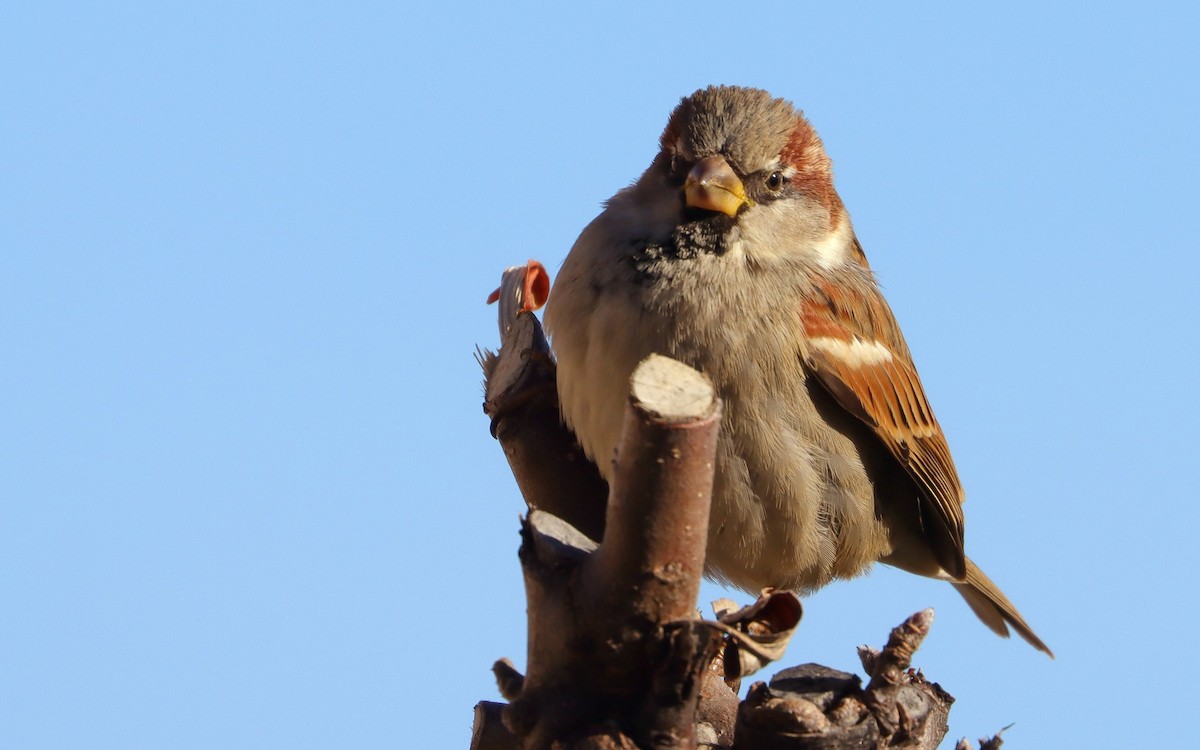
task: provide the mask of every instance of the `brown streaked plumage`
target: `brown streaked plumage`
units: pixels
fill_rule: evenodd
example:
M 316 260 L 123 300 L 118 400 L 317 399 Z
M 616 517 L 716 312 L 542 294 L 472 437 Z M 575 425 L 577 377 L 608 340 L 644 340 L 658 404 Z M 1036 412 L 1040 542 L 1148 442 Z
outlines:
M 852 361 L 834 355 L 818 346 L 811 349 L 805 363 L 842 407 L 866 423 L 918 486 L 922 504 L 920 514 L 924 534 L 943 570 L 954 580 L 966 576 L 962 504 L 965 498 L 944 434 L 931 409 L 907 347 L 889 307 L 874 288 L 824 283 L 817 285 L 817 293 L 801 303 L 802 327 L 810 340 L 834 340 L 850 347 L 855 342 L 869 342 L 881 348 L 874 362 Z
M 708 374 L 725 403 L 718 445 L 707 568 L 712 576 L 752 591 L 768 586 L 806 591 L 865 572 L 876 560 L 952 583 L 988 627 L 1005 636 L 1010 626 L 1037 648 L 1050 653 L 1004 595 L 964 554 L 963 492 L 943 431 L 934 417 L 902 334 L 874 279 L 833 182 L 830 162 L 812 125 L 788 102 L 752 88 L 711 87 L 687 96 L 671 114 L 656 159 L 636 183 L 617 193 L 577 240 L 555 283 L 544 318 L 558 358 L 559 388 L 564 417 L 605 476 L 610 476 L 629 376 L 639 361 L 652 352 L 674 357 Z

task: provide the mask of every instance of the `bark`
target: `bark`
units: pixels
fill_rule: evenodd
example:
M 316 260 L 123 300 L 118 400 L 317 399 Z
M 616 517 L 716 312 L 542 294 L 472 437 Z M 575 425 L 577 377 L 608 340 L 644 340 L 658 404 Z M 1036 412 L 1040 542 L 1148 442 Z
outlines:
M 500 443 L 525 501 L 530 508 L 544 510 L 560 517 L 592 539 L 598 540 L 603 536 L 608 490 L 606 483 L 561 419 L 556 387 L 556 368 L 540 325 L 533 313 L 523 312 L 508 328 L 500 355 L 480 354 L 486 377 L 485 413 L 492 419 L 491 430 Z
M 577 747 L 691 748 L 697 745 L 696 709 L 706 673 L 720 643 L 721 633 L 701 623 L 694 610 L 704 558 L 719 405 L 711 386 L 697 373 L 660 357 L 642 364 L 627 412 L 603 541 L 597 544 L 557 516 L 534 509 L 523 525 L 520 554 L 528 604 L 528 671 L 521 680 L 499 667 L 500 681 L 512 701 L 500 713 L 504 725 L 524 748 Z M 546 475 L 530 469 L 525 476 L 545 480 Z M 495 724 L 485 715 L 480 732 Z M 677 388 L 681 380 L 691 383 L 688 389 Z

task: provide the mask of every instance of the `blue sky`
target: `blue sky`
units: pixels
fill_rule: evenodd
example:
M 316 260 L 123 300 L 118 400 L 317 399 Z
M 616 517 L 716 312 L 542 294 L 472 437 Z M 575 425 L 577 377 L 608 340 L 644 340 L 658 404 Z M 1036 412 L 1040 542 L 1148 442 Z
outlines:
M 515 550 L 522 503 L 483 416 L 474 344 L 495 345 L 494 309 L 482 304 L 504 266 L 537 257 L 553 271 L 601 202 L 648 166 L 667 114 L 680 97 L 711 82 L 761 86 L 800 105 L 823 136 L 856 228 L 902 324 L 967 485 L 967 549 L 1013 598 L 1059 657 L 1054 661 L 986 632 L 949 587 L 886 569 L 815 594 L 786 660 L 855 668 L 855 645 L 880 642 L 908 613 L 934 605 L 938 619 L 917 663 L 956 696 L 951 735 L 978 737 L 1015 722 L 1005 737 L 1017 747 L 1130 747 L 1174 743 L 1195 699 L 1186 678 L 1195 669 L 1197 479 L 1200 186 L 1197 9 L 1186 3 L 862 4 L 843 10 L 799 5 L 605 3 L 603 8 L 437 3 L 10 3 L 0 13 L 0 591 L 0 746 L 15 748 L 341 748 L 466 747 L 474 702 L 497 697 L 488 666 L 502 655 L 524 664 L 524 602 Z

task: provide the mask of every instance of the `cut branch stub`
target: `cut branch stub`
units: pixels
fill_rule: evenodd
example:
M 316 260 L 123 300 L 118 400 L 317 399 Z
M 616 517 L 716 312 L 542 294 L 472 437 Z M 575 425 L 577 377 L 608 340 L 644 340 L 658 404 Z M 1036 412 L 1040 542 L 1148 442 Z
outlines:
M 530 509 L 541 509 L 560 517 L 595 541 L 603 537 L 608 488 L 606 483 L 561 419 L 556 386 L 556 367 L 540 324 L 532 312 L 520 312 L 512 322 L 502 326 L 505 332 L 499 354 L 481 353 L 478 357 L 485 374 L 485 413 L 492 418 L 492 433 L 499 440 L 522 495 Z
M 591 597 L 598 603 L 659 623 L 695 617 L 696 600 L 705 560 L 720 403 L 709 380 L 690 367 L 665 357 L 652 354 L 637 367 L 631 380 L 632 390 L 619 446 L 606 519 L 606 537 L 584 580 Z
M 865 747 L 928 750 L 938 747 L 947 732 L 948 711 L 954 699 L 936 684 L 926 681 L 919 672 L 909 670 L 912 655 L 927 634 L 933 617 L 932 609 L 916 613 L 892 631 L 884 650 L 862 649 L 859 655 L 872 680 L 864 690 L 859 677 L 811 663 L 777 672 L 769 684 L 755 683 L 739 709 L 735 750 L 839 750 Z
M 688 748 L 696 746 L 696 707 L 722 633 L 698 620 L 695 607 L 704 562 L 720 406 L 710 383 L 695 370 L 663 357 L 651 357 L 636 369 L 609 502 L 605 534 L 599 546 L 564 521 L 542 511 L 532 512 L 523 527 L 520 557 L 525 578 L 529 621 L 527 674 L 521 680 L 501 666 L 504 686 L 520 686 L 503 712 L 503 724 L 528 747 L 620 747 L 627 740 L 641 748 Z M 714 732 L 728 736 L 732 727 L 728 721 Z

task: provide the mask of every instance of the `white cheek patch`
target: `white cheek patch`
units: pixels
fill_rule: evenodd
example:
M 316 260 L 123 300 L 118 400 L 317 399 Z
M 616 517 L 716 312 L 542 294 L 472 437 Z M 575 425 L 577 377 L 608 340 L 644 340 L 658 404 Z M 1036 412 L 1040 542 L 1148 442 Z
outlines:
M 865 341 L 856 337 L 850 341 L 828 337 L 815 337 L 809 341 L 811 346 L 845 363 L 855 367 L 870 366 L 888 363 L 893 360 L 893 354 L 887 347 L 875 341 Z
M 813 253 L 817 261 L 822 267 L 831 268 L 841 265 L 848 259 L 851 244 L 850 239 L 850 224 L 844 212 L 833 231 L 823 239 L 813 245 Z

